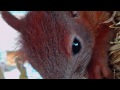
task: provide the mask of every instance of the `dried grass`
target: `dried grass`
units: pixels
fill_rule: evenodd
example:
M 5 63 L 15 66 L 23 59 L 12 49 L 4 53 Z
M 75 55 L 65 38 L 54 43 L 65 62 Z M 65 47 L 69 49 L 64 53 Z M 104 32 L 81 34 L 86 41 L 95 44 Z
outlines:
M 109 51 L 110 50 L 109 56 L 110 54 L 110 59 L 111 59 L 109 63 L 114 75 L 114 79 L 120 79 L 120 11 L 113 11 L 113 13 L 111 17 L 109 17 L 111 18 L 102 23 L 108 23 L 113 22 L 113 24 L 108 27 L 111 28 L 118 31 L 117 32 L 116 34 L 115 32 L 116 36 L 113 41 L 110 42 L 111 47 L 110 47 Z

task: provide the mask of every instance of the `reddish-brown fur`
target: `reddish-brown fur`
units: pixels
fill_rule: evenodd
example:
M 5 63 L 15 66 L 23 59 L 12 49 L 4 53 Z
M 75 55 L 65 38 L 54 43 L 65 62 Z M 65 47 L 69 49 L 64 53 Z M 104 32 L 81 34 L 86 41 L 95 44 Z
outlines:
M 110 41 L 113 37 L 113 33 L 114 33 L 112 29 L 111 31 L 109 27 L 110 23 L 108 24 L 103 24 L 103 22 L 109 18 L 110 18 L 110 16 L 111 12 L 101 11 L 82 11 L 84 12 L 79 12 L 79 16 L 80 18 L 76 20 L 80 23 L 84 23 L 85 26 L 89 28 L 89 31 L 91 31 L 95 39 L 95 43 L 92 56 L 91 61 L 88 66 L 87 70 L 89 74 L 88 77 L 92 79 L 97 78 L 95 79 L 108 78 L 112 78 L 112 73 L 109 68 L 108 63 L 109 58 L 108 53 L 109 47 L 110 47 L 109 43 Z
M 88 77 L 91 78 L 95 79 L 104 78 L 112 78 L 112 75 L 110 69 L 109 71 L 108 63 L 109 57 L 108 59 L 108 54 L 109 42 L 112 37 L 112 33 L 109 29 L 108 25 L 102 24 L 102 22 L 108 19 L 110 14 L 110 13 L 103 11 L 81 11 L 77 12 L 63 11 L 32 11 L 26 15 L 26 17 L 21 20 L 19 20 L 7 12 L 2 12 L 2 15 L 6 22 L 21 33 L 21 37 L 23 46 L 23 49 L 29 59 L 29 61 L 36 70 L 41 74 L 43 78 L 55 79 L 72 78 L 76 79 L 79 78 L 83 78 L 86 73 L 85 74 L 86 70 L 88 73 Z M 75 36 L 80 42 L 82 46 L 81 50 L 78 54 L 74 56 L 72 52 L 71 46 Z M 75 13 L 76 15 L 71 15 Z

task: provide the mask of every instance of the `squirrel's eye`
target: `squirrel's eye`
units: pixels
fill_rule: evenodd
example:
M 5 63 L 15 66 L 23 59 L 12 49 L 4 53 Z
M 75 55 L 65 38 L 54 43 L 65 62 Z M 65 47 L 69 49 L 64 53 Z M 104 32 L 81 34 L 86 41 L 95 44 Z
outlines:
M 72 49 L 73 55 L 75 55 L 79 53 L 81 49 L 81 44 L 79 40 L 75 38 L 72 44 Z

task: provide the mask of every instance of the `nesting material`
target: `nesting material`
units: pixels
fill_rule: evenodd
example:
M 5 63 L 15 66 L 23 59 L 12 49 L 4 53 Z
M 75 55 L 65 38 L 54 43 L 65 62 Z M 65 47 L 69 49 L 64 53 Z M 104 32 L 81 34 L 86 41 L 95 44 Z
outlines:
M 116 35 L 116 36 L 113 42 L 110 42 L 111 45 L 110 50 L 110 56 L 111 60 L 110 61 L 110 65 L 114 75 L 114 79 L 120 79 L 120 30 Z
M 108 27 L 111 28 L 118 31 L 117 32 L 116 34 L 115 32 L 116 35 L 113 41 L 110 42 L 111 47 L 110 47 L 109 51 L 110 50 L 109 56 L 110 54 L 110 59 L 111 59 L 109 63 L 112 70 L 113 71 L 114 79 L 120 79 L 120 11 L 113 11 L 113 13 L 110 19 L 109 19 L 102 23 L 108 23 L 113 22 L 113 24 Z

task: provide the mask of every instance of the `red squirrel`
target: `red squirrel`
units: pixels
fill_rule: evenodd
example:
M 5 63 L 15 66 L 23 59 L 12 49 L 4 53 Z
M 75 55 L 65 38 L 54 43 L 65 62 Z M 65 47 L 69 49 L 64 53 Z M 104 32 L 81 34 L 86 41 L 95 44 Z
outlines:
M 5 21 L 13 28 L 21 33 L 21 38 L 22 48 L 26 54 L 26 55 L 29 59 L 29 61 L 33 67 L 33 68 L 37 70 L 44 79 L 81 79 L 87 76 L 89 80 L 90 79 L 101 79 L 106 78 L 110 79 L 113 77 L 110 68 L 109 70 L 108 61 L 109 59 L 108 54 L 109 42 L 113 36 L 112 32 L 109 28 L 109 24 L 105 24 L 101 23 L 110 18 L 110 13 L 106 11 L 30 11 L 24 18 L 20 19 L 18 19 L 7 11 L 2 11 L 2 16 Z

